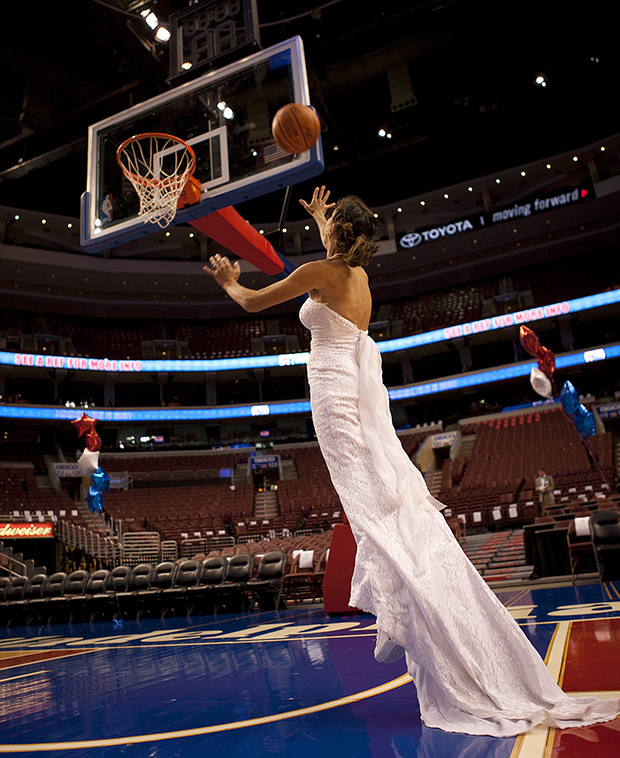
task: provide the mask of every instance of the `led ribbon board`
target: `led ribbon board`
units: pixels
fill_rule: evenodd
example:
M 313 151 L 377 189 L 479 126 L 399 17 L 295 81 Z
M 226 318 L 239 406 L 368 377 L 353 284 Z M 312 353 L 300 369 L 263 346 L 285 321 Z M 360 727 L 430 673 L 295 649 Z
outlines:
M 115 360 L 104 358 L 91 358 L 0 352 L 0 365 L 21 366 L 107 372 L 205 372 L 300 365 L 305 365 L 310 357 L 307 352 L 237 358 L 192 360 Z M 424 333 L 377 343 L 380 353 L 395 352 L 465 336 L 531 323 L 541 320 L 620 303 L 620 289 L 584 297 L 447 327 Z
M 311 409 L 309 400 L 238 406 L 224 406 L 213 408 L 166 408 L 131 410 L 120 410 L 98 409 L 92 411 L 100 421 L 119 422 L 152 421 L 203 421 L 303 413 L 309 413 Z M 490 370 L 469 373 L 434 381 L 393 388 L 388 391 L 391 400 L 399 400 L 466 388 L 496 382 L 528 376 L 537 363 L 533 360 Z M 74 420 L 81 409 L 11 405 L 0 405 L 0 417 L 9 418 L 60 420 Z M 556 370 L 620 357 L 620 343 L 601 348 L 556 356 Z

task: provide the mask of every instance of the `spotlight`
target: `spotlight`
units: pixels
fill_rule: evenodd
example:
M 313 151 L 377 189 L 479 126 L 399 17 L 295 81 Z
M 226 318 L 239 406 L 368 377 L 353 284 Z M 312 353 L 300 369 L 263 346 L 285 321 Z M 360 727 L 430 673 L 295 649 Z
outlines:
M 157 29 L 159 22 L 157 15 L 149 9 L 144 9 L 146 10 L 141 11 L 141 15 L 144 19 L 147 25 L 153 30 Z
M 535 83 L 539 86 L 544 87 L 548 86 L 545 77 L 542 75 L 538 75 L 535 80 Z
M 171 36 L 171 32 L 167 28 L 163 26 L 158 26 L 155 36 L 156 39 L 161 42 L 168 42 Z

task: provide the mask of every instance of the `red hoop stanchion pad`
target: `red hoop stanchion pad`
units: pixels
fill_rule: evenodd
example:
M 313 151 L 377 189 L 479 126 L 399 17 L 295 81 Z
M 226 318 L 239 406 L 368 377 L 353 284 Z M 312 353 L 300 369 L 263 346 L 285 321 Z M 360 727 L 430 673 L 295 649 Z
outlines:
M 355 608 L 349 605 L 350 592 L 357 548 L 349 523 L 334 524 L 329 554 L 329 558 L 327 562 L 323 587 L 324 609 L 327 614 L 338 614 L 360 612 Z
M 245 260 L 251 263 L 268 275 L 275 275 L 284 272 L 284 263 L 269 241 L 241 217 L 231 205 L 189 222 L 194 227 Z

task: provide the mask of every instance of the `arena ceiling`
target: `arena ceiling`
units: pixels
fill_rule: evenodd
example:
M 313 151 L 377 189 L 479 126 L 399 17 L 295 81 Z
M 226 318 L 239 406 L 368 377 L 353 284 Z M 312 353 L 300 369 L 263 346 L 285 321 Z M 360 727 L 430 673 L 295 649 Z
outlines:
M 337 193 L 356 192 L 373 205 L 380 205 L 590 144 L 618 131 L 616 96 L 619 50 L 608 4 L 597 0 L 576 6 L 551 0 L 524 0 L 514 3 L 480 0 L 390 0 L 366 4 L 355 0 L 297 0 L 293 3 L 255 0 L 262 48 L 299 34 L 304 40 L 312 100 L 322 120 L 326 170 L 322 180 Z M 139 12 L 148 5 L 162 21 L 188 5 L 187 0 L 59 0 L 55 2 L 3 4 L 0 105 L 0 205 L 78 216 L 80 196 L 85 187 L 87 125 L 168 89 L 169 57 L 167 44 L 155 43 Z M 253 202 L 254 217 L 279 217 L 281 199 L 269 196 Z M 413 97 L 403 108 L 395 93 L 394 72 L 406 70 Z M 392 133 L 391 140 L 377 136 L 380 126 Z M 543 76 L 547 86 L 535 85 L 536 76 Z M 299 214 L 298 204 L 292 203 L 289 213 Z M 301 186 L 295 190 L 298 197 L 310 188 Z

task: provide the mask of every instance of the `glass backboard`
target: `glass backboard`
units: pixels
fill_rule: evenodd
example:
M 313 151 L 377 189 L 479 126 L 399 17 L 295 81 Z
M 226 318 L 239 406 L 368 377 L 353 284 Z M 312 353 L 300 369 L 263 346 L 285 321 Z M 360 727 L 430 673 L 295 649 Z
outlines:
M 87 188 L 82 197 L 81 242 L 85 250 L 97 252 L 159 230 L 157 225 L 146 223 L 138 216 L 139 202 L 137 194 L 122 172 L 116 160 L 117 147 L 128 137 L 145 132 L 162 132 L 175 135 L 189 143 L 196 153 L 196 170 L 194 176 L 201 182 L 201 199 L 195 205 L 179 210 L 173 223 L 187 222 L 223 208 L 305 180 L 322 172 L 324 165 L 320 138 L 312 149 L 297 155 L 287 153 L 277 146 L 271 134 L 271 123 L 277 109 L 290 102 L 310 105 L 302 40 L 297 36 L 209 73 L 97 123 L 89 127 Z

